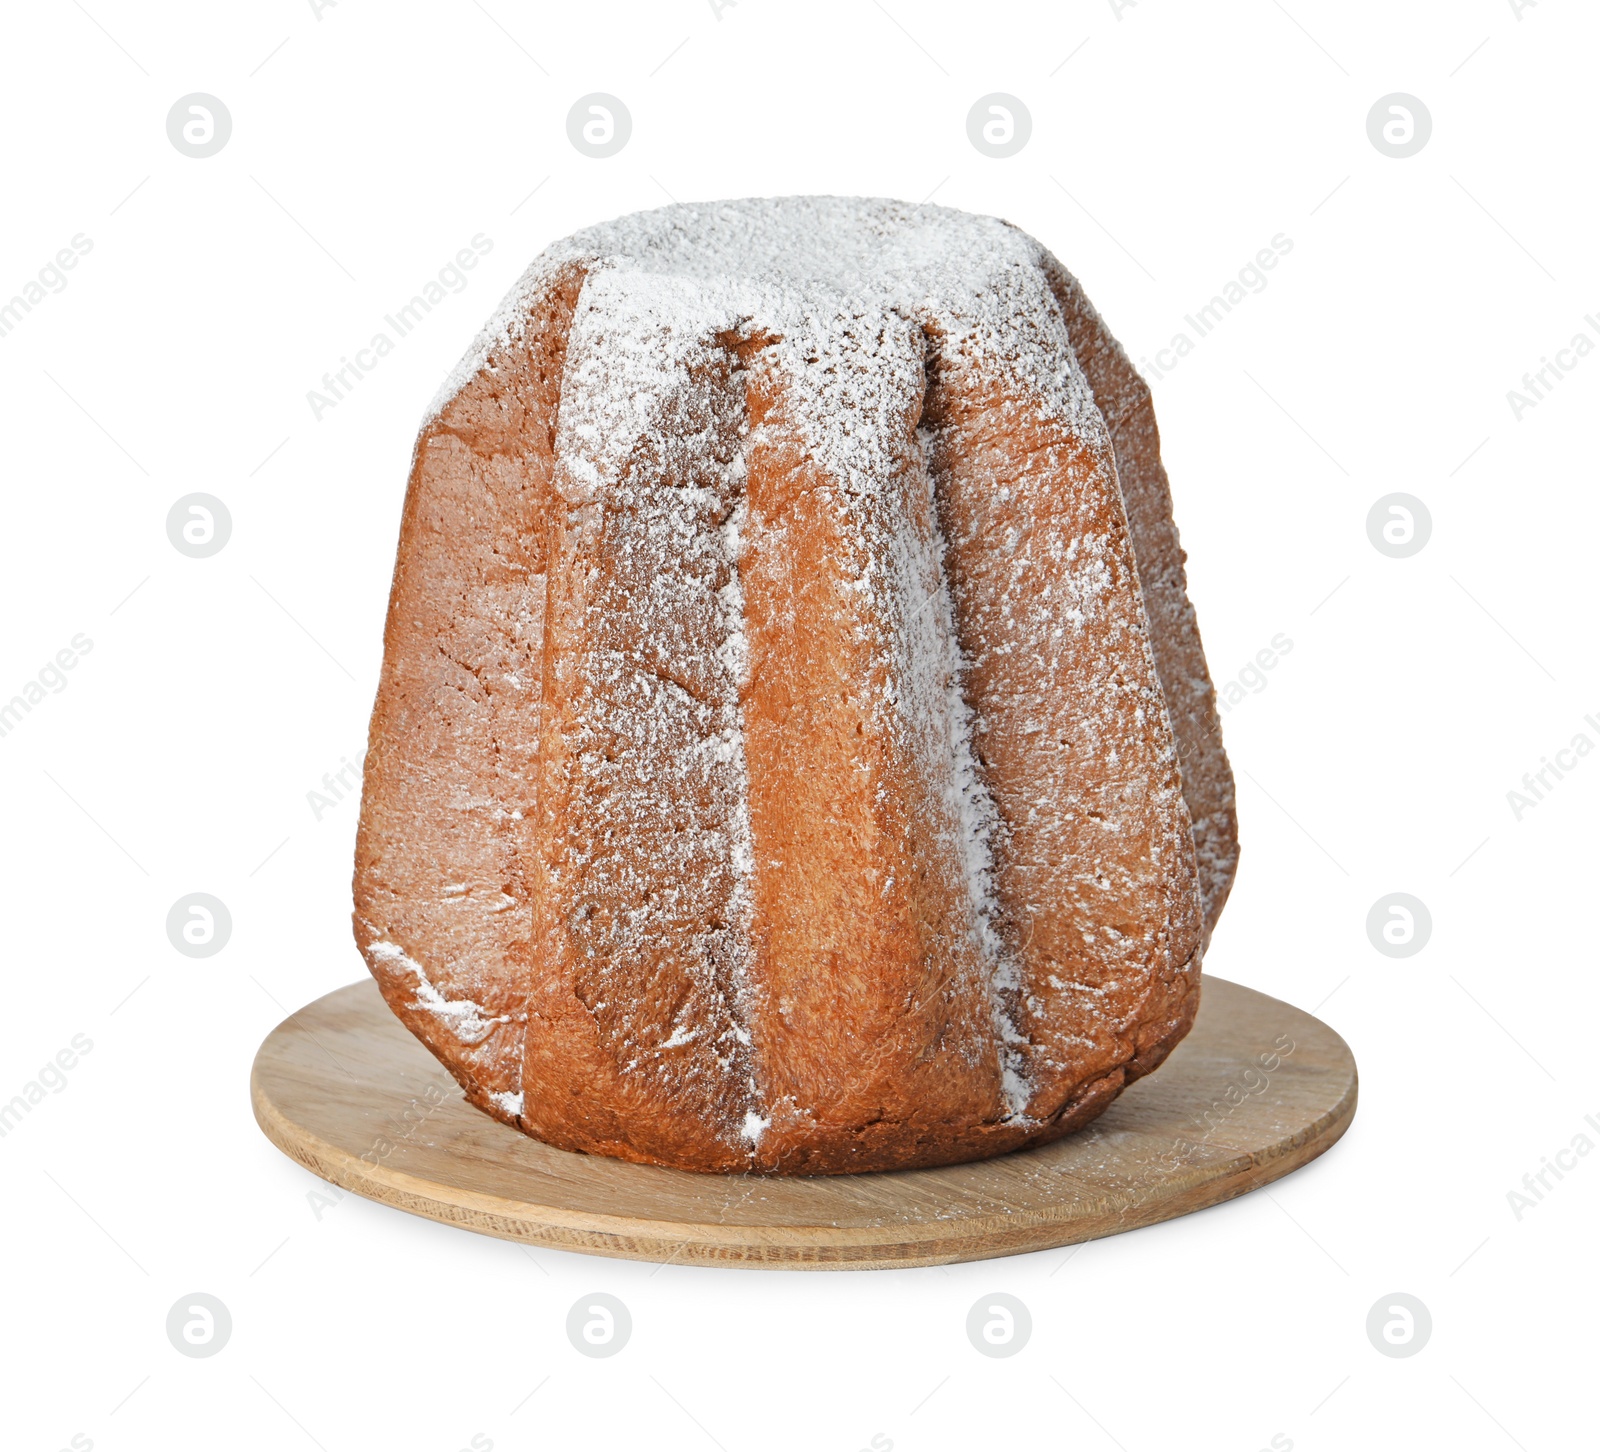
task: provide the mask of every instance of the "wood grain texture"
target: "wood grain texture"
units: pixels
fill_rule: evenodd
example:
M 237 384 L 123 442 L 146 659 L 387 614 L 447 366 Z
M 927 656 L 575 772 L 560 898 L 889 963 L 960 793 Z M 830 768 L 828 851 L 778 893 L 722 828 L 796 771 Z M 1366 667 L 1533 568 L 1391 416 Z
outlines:
M 1207 976 L 1196 1025 L 1160 1070 L 1129 1088 L 1103 1116 L 1065 1140 L 985 1161 L 935 1169 L 825 1177 L 771 1177 L 688 1173 L 561 1151 L 535 1142 L 468 1105 L 450 1076 L 389 1010 L 371 980 L 331 992 L 284 1021 L 263 1041 L 252 1070 L 252 1101 L 260 1128 L 285 1154 L 326 1180 L 381 1203 L 503 1239 L 650 1261 L 799 1269 L 864 1269 L 944 1264 L 1067 1245 L 1170 1219 L 1247 1192 L 1291 1172 L 1327 1150 L 1352 1122 L 1357 1100 L 1357 1066 L 1344 1040 L 1313 1016 L 1251 989 Z

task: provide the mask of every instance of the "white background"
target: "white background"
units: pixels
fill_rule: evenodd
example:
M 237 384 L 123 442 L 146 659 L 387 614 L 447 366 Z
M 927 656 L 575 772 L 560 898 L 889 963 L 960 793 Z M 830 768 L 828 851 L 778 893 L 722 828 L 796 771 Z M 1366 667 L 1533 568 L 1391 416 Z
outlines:
M 1595 355 L 1518 421 L 1505 395 L 1599 310 L 1592 87 L 1600 19 L 1573 0 L 1329 3 L 1325 0 L 947 5 L 835 0 L 537 6 L 524 0 L 219 4 L 52 0 L 7 10 L 2 297 L 21 287 L 80 231 L 94 249 L 0 344 L 6 415 L 0 700 L 82 631 L 94 649 L 0 744 L 8 991 L 0 1024 L 0 1099 L 82 1032 L 94 1048 L 0 1144 L 5 1188 L 5 1446 L 179 1449 L 653 1447 L 675 1449 L 1266 1448 L 1571 1448 L 1591 1436 L 1596 1154 L 1517 1219 L 1506 1196 L 1600 1114 L 1591 898 L 1600 756 L 1590 756 L 1517 821 L 1506 793 L 1600 714 L 1593 649 Z M 580 225 L 668 201 L 803 191 L 924 198 L 1017 221 L 1073 269 L 1135 360 L 1148 355 L 1280 231 L 1294 250 L 1154 391 L 1212 673 L 1225 683 L 1280 631 L 1294 648 L 1224 723 L 1240 784 L 1243 866 L 1207 968 L 1318 1011 L 1352 1043 L 1363 1079 L 1355 1127 L 1327 1157 L 1267 1191 L 1173 1223 L 1065 1250 L 933 1271 L 815 1275 L 655 1266 L 520 1249 L 347 1198 L 317 1219 L 306 1197 L 317 1186 L 252 1125 L 246 1079 L 255 1045 L 287 1011 L 362 974 L 347 924 L 355 801 L 313 818 L 306 794 L 364 746 L 404 480 L 418 417 L 482 321 L 536 251 Z M 335 409 L 314 420 L 305 394 L 480 231 L 494 242 L 482 266 Z M 622 1297 L 636 1328 L 622 1355 L 587 1361 L 564 1338 L 567 1307 L 591 1290 Z M 963 1332 L 974 1299 L 1003 1289 L 1032 1308 L 1033 1341 L 1008 1361 L 979 1357 Z M 200 1289 L 230 1307 L 233 1339 L 211 1360 L 179 1357 L 163 1331 L 169 1305 Z M 621 96 L 635 121 L 626 149 L 596 162 L 568 144 L 567 108 L 590 90 Z M 167 543 L 167 509 L 193 490 L 225 499 L 235 532 L 214 559 L 189 560 Z M 168 906 L 193 890 L 227 902 L 233 938 L 213 959 L 180 957 L 163 930 Z M 1019 156 L 991 161 L 967 142 L 967 109 L 991 90 L 1023 98 L 1035 129 Z M 1368 907 L 1397 890 L 1430 906 L 1433 938 L 1413 959 L 1381 957 L 1365 936 Z M 1435 1328 L 1422 1354 L 1390 1360 L 1366 1340 L 1368 1307 L 1395 1290 L 1422 1298 Z M 1395 561 L 1368 543 L 1367 509 L 1397 489 L 1425 500 L 1434 532 L 1421 554 Z M 219 155 L 192 160 L 167 141 L 167 110 L 193 90 L 223 98 L 235 130 Z M 1419 155 L 1391 160 L 1367 140 L 1368 108 L 1394 90 L 1423 98 L 1435 130 Z

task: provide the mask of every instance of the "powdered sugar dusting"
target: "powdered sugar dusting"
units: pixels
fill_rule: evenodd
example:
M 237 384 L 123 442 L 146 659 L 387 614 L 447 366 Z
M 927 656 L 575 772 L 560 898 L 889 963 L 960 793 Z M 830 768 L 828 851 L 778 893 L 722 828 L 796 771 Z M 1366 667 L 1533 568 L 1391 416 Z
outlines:
M 417 980 L 416 997 L 412 1006 L 440 1017 L 463 1044 L 471 1046 L 482 1042 L 497 1024 L 509 1022 L 509 1015 L 491 1016 L 479 1004 L 467 999 L 446 999 L 430 980 L 422 966 L 407 955 L 402 948 L 390 941 L 378 940 L 369 944 L 365 952 L 374 963 L 410 972 Z
M 892 554 L 901 597 L 909 605 L 900 629 L 906 656 L 898 706 L 907 731 L 921 738 L 918 745 L 944 813 L 944 835 L 958 863 L 966 896 L 972 944 L 986 971 L 1007 1119 L 1020 1120 L 1032 1092 L 1024 1057 L 1015 1050 L 1027 1041 L 1010 1008 L 1023 979 L 998 927 L 1001 911 L 995 885 L 993 844 L 1001 822 L 995 802 L 981 775 L 973 750 L 974 715 L 963 693 L 962 680 L 966 667 L 956 636 L 955 609 L 945 568 L 946 544 L 935 519 L 929 485 L 927 531 L 903 531 Z M 929 452 L 926 434 L 921 440 L 924 459 Z

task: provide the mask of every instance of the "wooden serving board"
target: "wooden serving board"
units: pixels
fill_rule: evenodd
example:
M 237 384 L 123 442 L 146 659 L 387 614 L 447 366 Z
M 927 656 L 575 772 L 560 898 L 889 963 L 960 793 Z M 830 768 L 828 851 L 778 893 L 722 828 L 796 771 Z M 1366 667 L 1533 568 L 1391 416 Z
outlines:
M 1289 1173 L 1327 1150 L 1352 1122 L 1357 1100 L 1357 1065 L 1343 1039 L 1312 1015 L 1240 985 L 1207 976 L 1196 1025 L 1159 1071 L 1132 1086 L 1091 1126 L 1055 1144 L 980 1162 L 928 1170 L 801 1178 L 695 1174 L 564 1152 L 534 1141 L 467 1105 L 449 1074 L 390 1012 L 370 979 L 331 992 L 284 1021 L 263 1041 L 252 1070 L 255 1119 L 275 1146 L 320 1177 L 381 1203 L 477 1232 L 538 1245 L 653 1261 L 775 1268 L 848 1269 L 933 1265 L 1063 1246 L 1174 1218 L 1248 1192 Z

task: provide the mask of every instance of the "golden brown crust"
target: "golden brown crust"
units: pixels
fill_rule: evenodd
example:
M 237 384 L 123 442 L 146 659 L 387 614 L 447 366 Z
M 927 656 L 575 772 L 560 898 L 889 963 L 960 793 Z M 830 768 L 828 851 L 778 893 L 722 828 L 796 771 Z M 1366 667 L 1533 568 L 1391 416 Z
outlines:
M 1222 743 L 1220 720 L 1194 610 L 1188 596 L 1184 564 L 1150 391 L 1073 277 L 1051 254 L 1040 248 L 1045 275 L 1064 314 L 1075 354 L 1110 430 L 1157 665 L 1182 764 L 1183 786 L 1193 825 L 1204 906 L 1204 945 L 1210 938 L 1236 876 L 1239 849 L 1233 775 Z
M 522 337 L 482 370 L 420 437 L 407 493 L 385 635 L 384 666 L 370 728 L 354 885 L 356 937 L 391 1007 L 455 1074 L 474 1103 L 503 1118 L 516 1118 L 495 1095 L 519 1094 L 531 912 L 528 868 L 541 667 L 545 526 L 552 513 L 553 433 L 568 327 L 584 277 L 581 268 L 558 268 L 531 300 Z
M 537 822 L 532 853 L 538 875 L 534 943 L 537 983 L 529 1004 L 524 1082 L 525 1127 L 550 1142 L 708 1168 L 741 1168 L 746 1157 L 740 1137 L 750 1076 L 735 961 L 746 926 L 733 850 L 738 790 L 713 752 L 688 749 L 691 742 L 732 738 L 737 729 L 737 688 L 718 652 L 726 633 L 721 598 L 734 573 L 721 552 L 703 545 L 726 526 L 738 500 L 730 466 L 739 454 L 743 410 L 726 355 L 716 348 L 691 348 L 681 367 L 646 403 L 645 439 L 603 492 L 581 484 L 592 467 L 586 440 L 564 434 L 550 532 Z M 686 435 L 697 440 L 693 450 L 674 446 Z
M 950 575 L 968 668 L 963 686 L 977 719 L 975 746 L 1004 823 L 996 847 L 996 887 L 1023 975 L 1014 994 L 1031 1118 L 1048 1122 L 1067 1111 L 1085 1087 L 1134 1059 L 1140 1033 L 1174 1034 L 1178 1008 L 1199 981 L 1199 919 L 1192 837 L 1148 636 L 1109 437 L 1059 414 L 1045 394 L 999 365 L 991 345 L 965 350 L 944 340 L 928 411 Z M 1084 592 L 1084 559 L 1093 560 L 1093 602 Z

